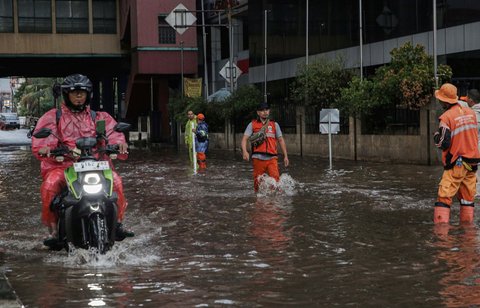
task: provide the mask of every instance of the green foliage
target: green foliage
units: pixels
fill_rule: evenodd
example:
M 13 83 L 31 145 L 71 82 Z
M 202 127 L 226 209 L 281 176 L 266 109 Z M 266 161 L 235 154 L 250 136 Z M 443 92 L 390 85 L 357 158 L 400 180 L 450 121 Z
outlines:
M 242 119 L 247 117 L 250 119 L 255 115 L 256 107 L 263 99 L 262 94 L 257 88 L 251 85 L 248 85 L 240 87 L 229 97 L 224 101 L 220 102 L 215 101 L 211 102 L 207 102 L 202 98 L 190 98 L 186 97 L 182 99 L 178 93 L 173 92 L 170 94 L 169 109 L 175 120 L 184 123 L 187 119 L 186 113 L 191 110 L 196 114 L 203 113 L 211 131 L 219 131 L 223 130 L 226 119 L 231 119 L 235 118 Z
M 187 111 L 192 110 L 195 114 L 202 113 L 205 115 L 207 123 L 211 132 L 219 131 L 223 130 L 225 120 L 222 112 L 220 107 L 218 107 L 219 103 L 208 103 L 201 97 L 197 98 L 193 98 L 185 97 L 182 99 L 179 93 L 172 92 L 170 97 L 169 106 L 169 110 L 175 120 L 183 123 L 187 121 Z
M 55 105 L 52 89 L 55 79 L 51 78 L 31 78 L 21 85 L 14 95 L 14 100 L 18 101 L 18 111 L 19 115 L 36 117 L 40 117 L 47 111 L 54 107 Z
M 226 118 L 241 117 L 246 116 L 250 117 L 256 112 L 256 108 L 259 103 L 263 101 L 263 96 L 260 90 L 256 87 L 252 85 L 245 85 L 240 87 L 224 102 L 223 107 L 223 113 Z
M 291 87 L 291 91 L 290 98 L 298 104 L 305 104 L 315 106 L 322 108 L 327 108 L 337 103 L 340 89 L 345 88 L 351 80 L 353 75 L 353 70 L 348 70 L 344 68 L 344 61 L 340 56 L 333 60 L 322 58 L 306 66 L 302 65 L 296 78 Z
M 347 87 L 340 89 L 340 95 L 341 99 L 335 105 L 335 107 L 339 108 L 342 113 L 351 114 L 367 114 L 374 109 L 382 105 L 384 102 L 375 98 L 379 97 L 378 95 L 371 95 L 377 91 L 375 82 L 368 80 L 361 80 L 359 76 L 354 76 L 352 80 Z
M 414 46 L 408 42 L 402 46 L 391 51 L 392 62 L 377 69 L 374 76 L 369 80 L 363 80 L 364 85 L 359 79 L 355 78 L 348 86 L 348 88 L 341 91 L 341 98 L 339 102 L 339 107 L 351 113 L 362 113 L 366 114 L 370 113 L 377 108 L 400 107 L 412 110 L 416 110 L 428 104 L 431 100 L 435 84 L 433 69 L 433 58 L 427 55 L 424 47 L 420 45 Z M 452 73 L 451 68 L 446 65 L 439 65 L 437 69 L 440 84 L 450 80 Z

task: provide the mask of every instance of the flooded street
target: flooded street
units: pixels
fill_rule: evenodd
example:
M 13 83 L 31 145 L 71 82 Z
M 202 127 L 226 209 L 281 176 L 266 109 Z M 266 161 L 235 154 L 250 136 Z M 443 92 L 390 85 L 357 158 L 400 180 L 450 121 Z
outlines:
M 432 219 L 436 190 L 442 170 L 441 166 L 421 166 L 359 163 L 334 160 L 334 171 L 328 172 L 328 159 L 291 157 L 291 166 L 284 173 L 281 193 L 256 196 L 253 192 L 251 165 L 241 160 L 240 153 L 222 152 L 209 153 L 207 171 L 194 176 L 187 167 L 188 153 L 171 149 L 153 151 L 132 150 L 128 162 L 117 162 L 117 168 L 123 179 L 129 206 L 126 213 L 126 225 L 137 233 L 135 237 L 115 244 L 113 250 L 98 258 L 93 258 L 85 251 L 76 251 L 69 255 L 64 251 L 52 253 L 41 245 L 47 230 L 40 224 L 39 163 L 31 154 L 29 146 L 0 145 L 0 251 L 3 261 L 3 270 L 25 307 L 82 307 L 93 306 L 126 307 L 192 306 L 196 307 L 235 306 L 247 307 L 274 306 L 381 306 L 424 307 L 480 305 L 480 254 L 479 231 L 476 226 L 464 227 L 458 225 L 458 204 L 453 208 L 451 230 L 434 230 Z M 477 209 L 475 225 L 479 225 L 480 215 Z

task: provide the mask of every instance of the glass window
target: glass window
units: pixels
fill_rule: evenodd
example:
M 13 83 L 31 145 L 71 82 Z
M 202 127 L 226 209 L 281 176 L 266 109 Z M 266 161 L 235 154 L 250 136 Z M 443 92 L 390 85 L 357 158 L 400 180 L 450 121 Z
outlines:
M 51 0 L 18 0 L 18 24 L 19 32 L 24 33 L 52 33 L 51 8 Z
M 176 42 L 176 30 L 168 24 L 165 20 L 165 19 L 167 15 L 162 15 L 158 16 L 158 23 L 159 43 L 162 44 L 175 44 Z
M 56 27 L 57 33 L 89 33 L 88 7 L 88 0 L 56 0 Z
M 109 33 L 113 34 L 116 33 L 116 0 L 93 0 L 93 33 Z
M 5 1 L 0 1 L 0 32 L 12 32 L 14 31 L 13 24 L 13 9 L 12 0 L 3 0 Z

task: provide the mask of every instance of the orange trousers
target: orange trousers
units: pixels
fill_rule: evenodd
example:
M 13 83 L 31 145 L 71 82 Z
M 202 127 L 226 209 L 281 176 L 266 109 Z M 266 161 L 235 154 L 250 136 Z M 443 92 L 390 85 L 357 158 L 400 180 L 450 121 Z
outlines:
M 56 214 L 50 210 L 50 205 L 56 195 L 58 195 L 66 185 L 66 181 L 64 175 L 64 168 L 57 168 L 48 171 L 44 176 L 41 186 L 42 212 L 41 220 L 47 227 L 57 223 L 58 218 Z M 123 191 L 123 187 L 121 177 L 117 173 L 113 171 L 114 185 L 113 190 L 118 194 L 117 209 L 117 219 L 120 223 L 123 219 L 127 204 Z
M 454 168 L 444 171 L 439 185 L 437 201 L 445 204 L 451 206 L 453 197 L 457 196 L 462 204 L 473 204 L 476 191 L 476 173 L 473 171 L 469 171 L 463 166 L 454 166 Z
M 200 169 L 205 169 L 207 167 L 206 162 L 206 154 L 201 152 L 197 152 L 197 162 Z
M 262 160 L 254 158 L 252 159 L 253 165 L 254 188 L 255 192 L 257 192 L 259 187 L 259 184 L 258 177 L 266 173 L 271 177 L 275 179 L 278 183 L 279 179 L 278 159 L 276 156 L 275 158 L 268 160 Z

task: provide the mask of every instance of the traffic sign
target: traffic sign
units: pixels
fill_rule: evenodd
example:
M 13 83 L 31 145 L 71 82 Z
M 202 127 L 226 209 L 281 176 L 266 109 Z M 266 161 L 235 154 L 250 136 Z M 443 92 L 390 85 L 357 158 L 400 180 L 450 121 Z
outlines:
M 340 125 L 339 110 L 337 109 L 322 109 L 320 112 L 320 123 L 319 125 L 320 133 L 325 134 L 331 133 L 335 134 L 339 132 L 340 130 Z
M 230 82 L 230 71 L 232 71 L 232 79 L 234 83 L 236 82 L 239 77 L 243 72 L 241 70 L 234 62 L 230 68 L 230 61 L 227 61 L 227 62 L 222 68 L 219 73 L 227 82 Z
M 165 21 L 177 31 L 181 35 L 187 30 L 189 26 L 193 25 L 197 19 L 183 4 L 179 4 L 169 13 L 165 19 Z

